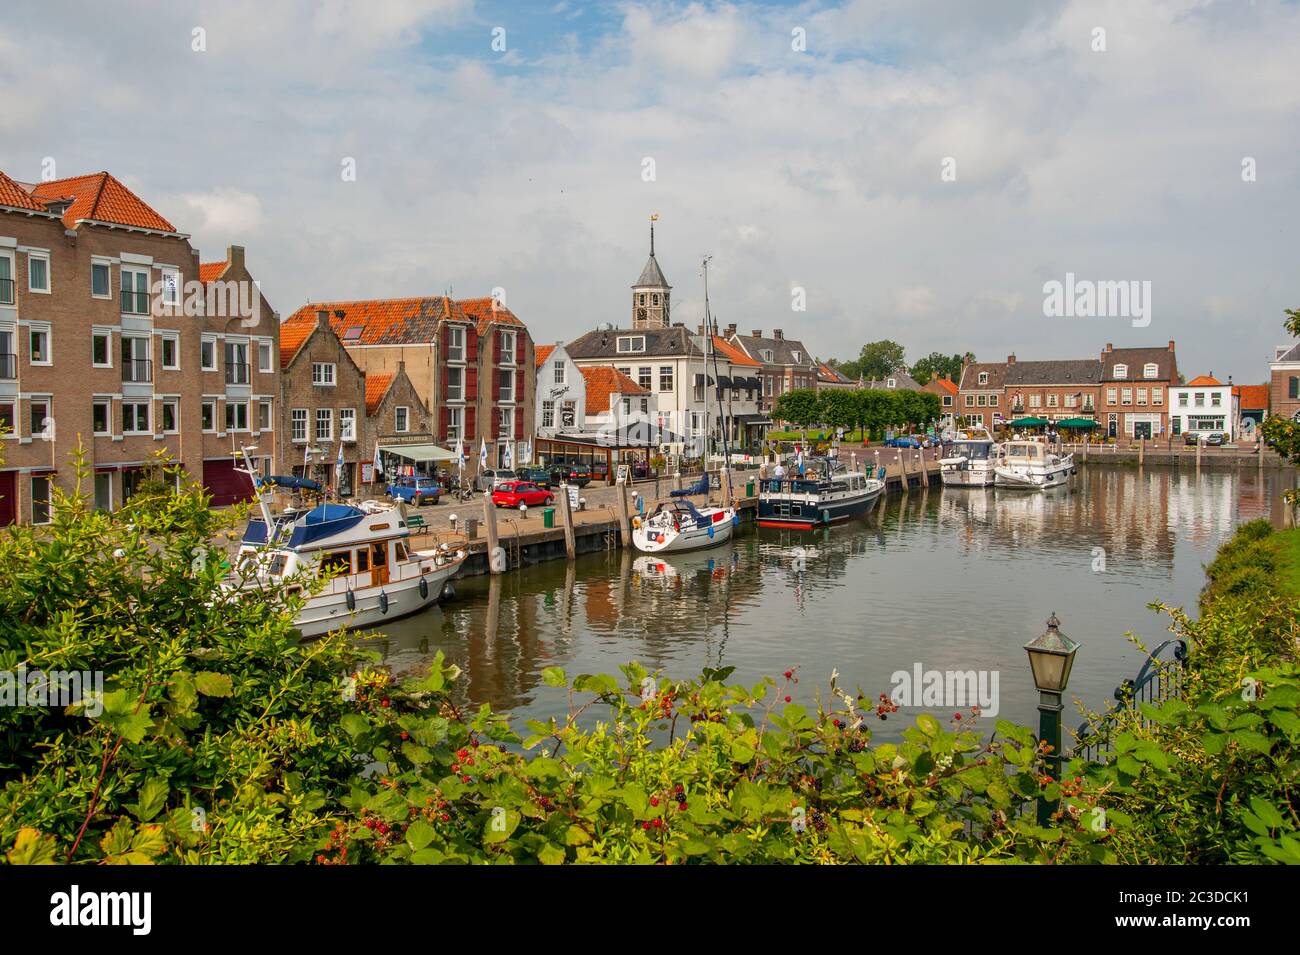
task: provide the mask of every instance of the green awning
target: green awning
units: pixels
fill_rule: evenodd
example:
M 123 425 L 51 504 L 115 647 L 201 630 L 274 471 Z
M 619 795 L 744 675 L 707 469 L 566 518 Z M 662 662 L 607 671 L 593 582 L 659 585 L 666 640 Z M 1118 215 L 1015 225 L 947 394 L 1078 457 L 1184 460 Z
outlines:
M 379 451 L 417 462 L 426 462 L 449 461 L 455 460 L 455 454 L 434 444 L 411 444 L 401 445 L 379 446 Z
M 1045 419 L 1034 417 L 1027 417 L 1013 420 L 1009 424 L 1010 427 L 1035 427 L 1044 426 L 1050 423 Z
M 1083 429 L 1098 427 L 1098 422 L 1092 419 L 1080 418 L 1075 417 L 1062 420 L 1057 423 L 1058 427 Z

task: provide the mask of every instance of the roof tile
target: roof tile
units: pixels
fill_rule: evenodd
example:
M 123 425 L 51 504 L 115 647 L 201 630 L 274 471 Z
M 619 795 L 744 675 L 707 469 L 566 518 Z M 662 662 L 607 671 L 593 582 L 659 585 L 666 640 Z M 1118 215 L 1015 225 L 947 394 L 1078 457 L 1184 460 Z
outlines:
M 586 406 L 590 415 L 609 410 L 611 395 L 649 395 L 650 391 L 642 387 L 630 378 L 611 366 L 592 366 L 580 368 L 586 385 Z
M 366 397 L 367 415 L 373 415 L 377 412 L 395 377 L 395 373 L 385 374 L 367 374 L 365 379 L 366 387 Z
M 39 183 L 32 188 L 32 195 L 45 199 L 72 199 L 71 203 L 63 217 L 64 225 L 74 229 L 78 220 L 94 220 L 171 233 L 177 232 L 174 226 L 108 172 L 99 173 Z
M 2 172 L 0 172 L 0 206 L 5 206 L 34 211 L 46 211 L 45 206 L 34 198 L 18 183 Z

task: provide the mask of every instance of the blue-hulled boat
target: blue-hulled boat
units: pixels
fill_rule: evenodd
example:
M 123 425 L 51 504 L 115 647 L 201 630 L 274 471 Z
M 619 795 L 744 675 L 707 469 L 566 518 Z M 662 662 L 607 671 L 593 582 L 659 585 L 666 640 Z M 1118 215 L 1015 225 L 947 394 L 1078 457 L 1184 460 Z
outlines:
M 779 479 L 763 479 L 760 483 L 757 523 L 760 527 L 809 530 L 863 516 L 871 510 L 884 490 L 884 468 L 875 476 L 860 472 L 848 472 L 831 459 L 820 463 L 821 471 L 801 477 L 789 476 Z

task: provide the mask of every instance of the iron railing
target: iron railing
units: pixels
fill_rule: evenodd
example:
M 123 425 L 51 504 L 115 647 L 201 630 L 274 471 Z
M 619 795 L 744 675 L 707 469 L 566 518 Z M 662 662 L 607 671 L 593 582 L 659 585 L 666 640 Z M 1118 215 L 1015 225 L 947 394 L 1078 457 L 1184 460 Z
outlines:
M 147 383 L 152 381 L 152 361 L 148 359 L 124 359 L 122 363 L 122 381 L 126 383 Z
M 230 384 L 245 385 L 250 383 L 250 363 L 245 363 L 233 362 L 227 361 L 225 367 L 225 383 Z
M 1145 703 L 1157 704 L 1182 695 L 1188 649 L 1186 641 L 1176 638 L 1165 641 L 1149 654 L 1136 677 L 1126 680 L 1115 690 L 1114 697 L 1118 705 L 1096 721 L 1086 721 L 1075 730 L 1076 742 L 1068 756 L 1093 762 L 1109 760 L 1110 754 L 1102 754 L 1108 749 L 1113 734 L 1121 719 L 1131 718 L 1133 714 L 1140 714 L 1140 704 Z M 1149 725 L 1151 721 L 1138 715 L 1140 725 Z M 1167 659 L 1160 656 L 1168 650 Z

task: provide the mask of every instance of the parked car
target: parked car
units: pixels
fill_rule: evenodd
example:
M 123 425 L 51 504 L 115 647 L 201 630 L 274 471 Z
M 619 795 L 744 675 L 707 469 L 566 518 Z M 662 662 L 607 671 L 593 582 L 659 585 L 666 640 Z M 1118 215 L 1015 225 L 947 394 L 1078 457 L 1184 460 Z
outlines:
M 1204 437 L 1204 443 L 1208 446 L 1222 446 L 1224 443 L 1224 434 L 1216 432 L 1207 434 Z
M 397 477 L 387 485 L 387 493 L 393 499 L 400 500 L 417 507 L 426 504 L 437 504 L 443 491 L 443 487 L 437 479 L 432 477 L 420 476 L 416 477 Z
M 513 469 L 484 469 L 477 474 L 475 485 L 478 490 L 483 491 L 493 489 L 500 484 L 506 481 L 518 481 L 518 476 Z
M 505 481 L 493 489 L 491 497 L 494 504 L 499 507 L 518 508 L 522 503 L 532 507 L 552 504 L 555 498 L 549 491 L 532 482 L 524 481 Z
M 551 471 L 551 486 L 566 482 L 579 487 L 584 487 L 591 482 L 592 478 L 591 468 L 584 464 L 560 464 L 553 467 Z
M 905 435 L 888 439 L 883 443 L 887 447 L 918 449 L 921 448 L 921 443 L 917 438 Z
M 1184 442 L 1185 446 L 1189 446 L 1197 444 L 1199 440 L 1199 433 L 1194 431 L 1189 431 L 1184 434 Z
M 536 484 L 540 487 L 547 488 L 551 487 L 551 470 L 545 467 L 531 466 L 518 469 L 518 476 L 520 480 L 530 482 Z

